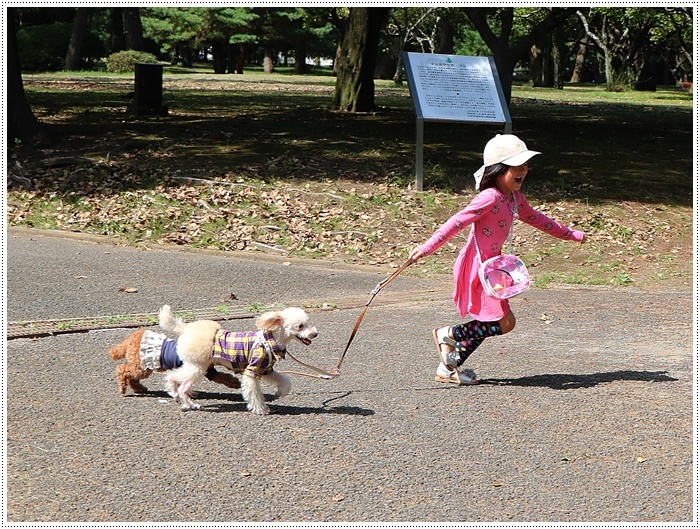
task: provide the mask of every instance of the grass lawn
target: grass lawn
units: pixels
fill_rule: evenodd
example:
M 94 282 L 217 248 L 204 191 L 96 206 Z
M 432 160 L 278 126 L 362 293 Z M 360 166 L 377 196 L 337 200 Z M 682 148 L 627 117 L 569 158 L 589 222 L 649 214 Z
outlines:
M 369 264 L 401 264 L 410 248 L 426 239 L 433 230 L 474 196 L 472 173 L 480 166 L 483 146 L 500 128 L 484 125 L 425 123 L 425 192 L 409 190 L 414 178 L 415 120 L 408 87 L 377 80 L 375 113 L 349 114 L 330 110 L 335 80 L 326 69 L 300 77 L 284 70 L 269 76 L 254 70 L 241 75 L 215 75 L 201 68 L 192 72 L 165 67 L 163 103 L 170 108 L 167 117 L 136 118 L 126 115 L 134 76 L 103 74 L 25 74 L 25 87 L 36 116 L 47 125 L 52 138 L 37 149 L 17 144 L 11 151 L 22 166 L 21 176 L 30 179 L 32 189 L 17 185 L 8 190 L 7 224 L 120 236 L 125 244 L 168 243 L 226 250 L 269 251 L 286 255 Z M 515 85 L 511 107 L 514 133 L 543 154 L 533 159 L 524 191 L 532 205 L 557 219 L 587 232 L 589 244 L 564 243 L 517 223 L 515 251 L 525 259 L 538 286 L 566 283 L 685 290 L 692 286 L 693 210 L 693 96 L 670 86 L 654 92 L 607 92 L 600 86 L 567 86 L 563 91 Z M 424 274 L 448 273 L 464 238 L 458 238 L 408 272 Z

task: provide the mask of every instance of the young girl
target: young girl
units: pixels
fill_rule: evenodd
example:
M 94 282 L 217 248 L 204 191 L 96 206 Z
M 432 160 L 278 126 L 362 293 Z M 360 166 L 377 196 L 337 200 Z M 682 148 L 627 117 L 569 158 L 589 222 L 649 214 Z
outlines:
M 461 231 L 473 224 L 465 245 L 461 250 L 454 266 L 454 302 L 462 319 L 469 314 L 474 320 L 449 327 L 434 329 L 433 334 L 441 360 L 435 377 L 436 381 L 463 385 L 478 383 L 474 371 L 458 369 L 486 338 L 510 332 L 515 326 L 516 320 L 507 300 L 492 298 L 485 291 L 478 276 L 479 262 L 477 246 L 472 240 L 475 236 L 483 261 L 500 254 L 502 246 L 509 237 L 511 226 L 515 219 L 519 219 L 557 238 L 584 243 L 585 233 L 561 225 L 531 207 L 520 190 L 528 171 L 527 161 L 539 152 L 528 150 L 524 142 L 513 135 L 505 134 L 496 136 L 487 143 L 483 152 L 484 164 L 475 175 L 476 187 L 480 192 L 467 207 L 453 216 L 423 244 L 410 251 L 409 257 L 414 260 L 430 255 Z

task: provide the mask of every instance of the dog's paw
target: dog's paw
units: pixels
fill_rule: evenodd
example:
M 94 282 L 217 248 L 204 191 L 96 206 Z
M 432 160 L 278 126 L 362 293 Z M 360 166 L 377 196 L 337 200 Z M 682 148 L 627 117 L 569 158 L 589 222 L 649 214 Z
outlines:
M 139 394 L 147 393 L 148 389 L 143 385 L 136 381 L 135 381 L 131 383 L 131 387 L 134 393 Z
M 249 406 L 249 410 L 254 414 L 259 415 L 266 415 L 270 413 L 270 409 L 268 405 L 263 405 L 261 406 Z
M 290 388 L 286 387 L 288 388 L 279 388 L 275 394 L 276 399 L 277 398 L 282 398 L 286 396 L 290 393 Z
M 276 397 L 279 398 L 285 397 L 287 395 L 291 392 L 292 386 L 291 380 L 287 377 L 284 376 L 279 380 L 277 390 L 275 394 Z

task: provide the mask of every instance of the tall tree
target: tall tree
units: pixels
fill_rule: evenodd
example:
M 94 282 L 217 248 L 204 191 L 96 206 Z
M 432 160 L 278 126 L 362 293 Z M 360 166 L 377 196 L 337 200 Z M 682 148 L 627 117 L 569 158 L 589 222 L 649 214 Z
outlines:
M 519 35 L 514 34 L 514 24 L 515 8 L 511 7 L 497 8 L 465 7 L 464 10 L 477 31 L 492 52 L 496 65 L 506 100 L 509 104 L 511 99 L 513 71 L 518 62 L 528 57 L 531 47 L 540 41 L 556 27 L 576 12 L 576 8 L 562 8 L 558 7 L 542 8 L 547 10 L 546 16 Z M 499 28 L 500 32 L 496 35 L 495 28 Z
M 366 112 L 374 110 L 375 106 L 374 97 L 374 72 L 377 58 L 380 33 L 390 9 L 386 7 L 351 7 L 347 28 L 338 60 L 338 70 L 334 98 L 334 108 L 354 112 Z
M 437 52 L 440 54 L 454 54 L 455 46 L 455 26 L 453 18 L 446 13 L 441 13 L 437 21 L 438 43 L 438 48 Z
M 69 71 L 80 70 L 82 65 L 82 53 L 88 21 L 89 7 L 77 7 L 76 14 L 71 38 L 66 56 L 65 69 Z
M 16 139 L 26 143 L 30 143 L 41 135 L 42 130 L 40 124 L 34 115 L 26 97 L 23 85 L 16 35 L 16 26 L 15 22 L 17 7 L 8 7 L 6 13 L 7 25 L 7 105 L 8 145 L 12 145 Z
M 143 36 L 143 29 L 141 20 L 140 9 L 139 7 L 123 7 L 124 27 L 126 34 L 126 48 L 130 50 L 145 51 L 145 42 Z
M 123 7 L 110 7 L 110 50 L 112 54 L 126 49 L 126 41 L 124 31 Z
M 577 49 L 571 76 L 569 83 L 579 83 L 581 80 L 589 44 L 588 40 L 589 38 L 585 33 L 578 41 Z

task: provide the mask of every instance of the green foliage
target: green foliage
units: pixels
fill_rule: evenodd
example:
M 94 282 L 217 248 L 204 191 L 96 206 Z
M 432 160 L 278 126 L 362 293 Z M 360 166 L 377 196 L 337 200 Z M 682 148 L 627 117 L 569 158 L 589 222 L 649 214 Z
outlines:
M 479 33 L 470 26 L 465 25 L 458 28 L 458 34 L 455 39 L 455 54 L 470 56 L 488 56 L 492 55 L 492 52 L 484 42 Z
M 65 62 L 65 57 L 71 37 L 72 23 L 58 23 L 46 24 L 24 27 L 17 32 L 17 41 L 21 63 L 23 71 L 57 71 L 63 69 Z
M 136 63 L 141 63 L 154 64 L 159 62 L 155 56 L 149 53 L 132 50 L 127 50 L 112 54 L 107 59 L 106 63 L 108 71 L 115 73 L 124 73 L 133 72 Z
M 25 26 L 17 32 L 17 41 L 23 72 L 39 72 L 58 71 L 63 69 L 65 65 L 65 59 L 71 37 L 73 24 L 68 22 L 58 22 L 50 24 L 42 24 L 31 26 Z M 83 48 L 83 58 L 86 64 L 97 60 L 105 54 L 105 48 L 95 29 L 86 33 Z
M 142 19 L 145 35 L 151 38 L 160 45 L 161 51 L 169 53 L 175 56 L 181 55 L 185 49 L 192 49 L 205 48 L 217 41 L 224 41 L 232 43 L 244 43 L 255 42 L 256 37 L 252 32 L 254 23 L 258 16 L 248 7 L 233 7 L 229 8 L 211 7 L 151 7 L 142 9 Z

